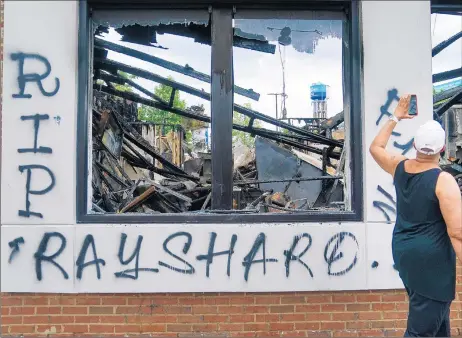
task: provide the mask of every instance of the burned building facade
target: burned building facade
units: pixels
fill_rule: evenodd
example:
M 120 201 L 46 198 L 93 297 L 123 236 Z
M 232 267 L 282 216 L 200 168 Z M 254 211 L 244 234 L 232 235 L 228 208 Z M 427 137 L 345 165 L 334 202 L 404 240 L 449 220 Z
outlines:
M 90 293 L 287 292 L 394 289 L 402 287 L 391 257 L 391 238 L 396 209 L 393 180 L 375 164 L 366 149 L 402 94 L 411 92 L 419 96 L 419 117 L 400 124 L 391 138 L 393 150 L 413 157 L 412 136 L 417 126 L 433 116 L 430 26 L 430 1 L 292 1 L 279 5 L 272 1 L 174 2 L 169 3 L 88 1 L 42 2 L 5 1 L 2 127 L 2 240 L 2 292 Z M 331 86 L 327 118 L 312 116 L 309 86 L 320 81 Z

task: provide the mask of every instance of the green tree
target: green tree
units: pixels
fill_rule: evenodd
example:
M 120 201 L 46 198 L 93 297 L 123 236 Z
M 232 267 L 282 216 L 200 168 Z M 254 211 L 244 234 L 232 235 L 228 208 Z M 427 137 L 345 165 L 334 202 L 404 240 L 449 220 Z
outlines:
M 124 91 L 133 92 L 133 91 L 132 87 L 126 84 L 122 85 L 118 84 L 114 84 L 115 89 L 122 91 Z M 118 74 L 121 77 L 133 81 L 137 79 L 137 76 L 130 74 L 129 74 L 125 72 L 119 71 Z
M 161 109 L 142 105 L 138 109 L 138 118 L 139 120 L 152 122 L 158 124 L 181 125 L 185 131 L 186 142 L 189 146 L 192 141 L 192 130 L 208 126 L 207 124 L 200 121 L 187 118 L 181 116 Z M 180 93 L 177 89 L 175 92 L 173 103 L 173 107 L 182 110 L 189 110 L 198 113 L 205 111 L 203 105 L 191 107 L 188 108 L 185 100 L 181 98 Z M 160 84 L 154 88 L 154 94 L 169 103 L 172 91 L 172 88 L 164 84 Z M 164 129 L 165 133 L 169 132 L 174 128 L 170 126 L 166 126 Z M 173 81 L 173 77 L 169 76 L 168 79 Z
M 255 137 L 249 133 L 236 130 L 233 129 L 232 133 L 233 143 L 241 143 L 246 146 L 250 148 L 255 148 Z M 245 115 L 235 112 L 233 114 L 233 123 L 244 126 L 248 126 L 251 118 Z M 255 119 L 253 125 L 255 127 L 261 127 L 261 122 Z M 245 103 L 244 106 L 249 109 L 252 109 L 250 103 Z
M 160 109 L 142 105 L 138 110 L 138 116 L 139 120 L 152 122 L 158 124 L 170 124 L 175 125 L 182 124 L 182 118 L 180 115 L 171 113 L 167 111 Z M 171 87 L 161 84 L 154 88 L 154 93 L 159 97 L 165 101 L 169 102 L 171 95 L 173 89 Z M 180 98 L 180 92 L 176 90 L 173 103 L 173 107 L 178 109 L 185 110 L 187 105 L 186 106 L 186 101 Z M 169 127 L 165 127 L 166 132 L 170 131 L 173 128 Z M 169 77 L 170 81 L 174 78 Z
M 116 90 L 123 91 L 131 92 L 132 94 L 133 90 L 132 87 L 130 85 L 126 84 L 121 85 L 121 84 L 112 83 L 112 84 Z M 137 76 L 120 71 L 119 70 L 118 74 L 120 77 L 134 81 L 136 78 L 137 80 Z M 100 79 L 99 79 L 95 82 L 98 84 L 102 85 L 106 85 L 106 82 Z

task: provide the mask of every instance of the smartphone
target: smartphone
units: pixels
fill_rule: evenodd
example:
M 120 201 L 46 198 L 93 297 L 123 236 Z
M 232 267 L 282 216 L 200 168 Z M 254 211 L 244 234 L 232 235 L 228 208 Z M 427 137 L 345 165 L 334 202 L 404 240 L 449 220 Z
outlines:
M 417 100 L 417 96 L 415 95 L 411 95 L 409 105 L 408 111 L 408 115 L 413 116 L 414 116 L 418 115 Z

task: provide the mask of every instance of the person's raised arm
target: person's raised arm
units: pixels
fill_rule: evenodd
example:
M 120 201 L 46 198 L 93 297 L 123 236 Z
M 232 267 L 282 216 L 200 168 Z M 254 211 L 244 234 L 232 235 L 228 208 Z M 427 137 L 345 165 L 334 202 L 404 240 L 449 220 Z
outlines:
M 381 129 L 371 144 L 369 150 L 374 159 L 382 169 L 393 176 L 398 163 L 407 158 L 400 154 L 391 154 L 386 149 L 389 139 L 397 123 L 394 119 L 389 119 Z M 408 115 L 408 108 L 410 99 L 410 95 L 406 95 L 401 98 L 394 113 L 396 120 L 408 119 L 412 119 L 413 116 Z
M 447 231 L 458 259 L 462 262 L 462 199 L 459 187 L 455 179 L 448 173 L 442 172 L 438 179 L 435 191 L 439 201 L 441 211 L 447 227 Z

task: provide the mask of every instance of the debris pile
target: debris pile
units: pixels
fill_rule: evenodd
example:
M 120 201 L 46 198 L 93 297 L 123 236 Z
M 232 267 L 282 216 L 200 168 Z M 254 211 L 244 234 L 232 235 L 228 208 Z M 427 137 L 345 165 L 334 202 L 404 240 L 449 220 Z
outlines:
M 201 183 L 198 175 L 191 175 L 172 162 L 168 155 L 169 151 L 161 153 L 153 146 L 154 142 L 148 142 L 140 133 L 143 125 L 130 122 L 131 110 L 137 106 L 133 102 L 95 91 L 93 106 L 93 149 L 92 160 L 93 212 L 108 212 L 125 213 L 129 212 L 150 213 L 176 213 L 189 211 L 200 210 L 211 190 L 211 186 L 207 182 Z M 181 148 L 182 139 L 177 137 L 177 148 Z M 181 126 L 177 126 L 180 131 L 175 133 L 182 135 Z M 151 133 L 149 139 L 154 140 L 156 136 Z
M 210 101 L 211 97 L 209 93 L 130 65 L 107 59 L 108 51 L 124 54 L 205 82 L 210 82 L 210 76 L 196 71 L 190 66 L 183 66 L 95 37 L 92 125 L 92 213 L 135 213 L 154 214 L 161 213 L 228 212 L 221 210 L 212 210 L 212 155 L 208 146 L 208 131 L 210 120 L 201 106 L 182 107 L 174 106 L 175 94 L 180 91 Z M 343 113 L 329 120 L 317 121 L 310 119 L 310 127 L 300 128 L 235 103 L 233 110 L 249 118 L 248 125 L 233 124 L 233 130 L 251 134 L 255 142 L 252 146 L 236 143 L 233 147 L 233 210 L 245 213 L 282 212 L 305 212 L 309 210 L 332 208 L 338 210 L 344 208 L 344 190 L 343 173 L 344 159 L 343 134 L 336 136 L 333 132 L 343 121 Z M 186 123 L 171 125 L 138 120 L 139 106 L 144 106 L 181 117 Z M 156 82 L 171 88 L 170 100 L 163 98 L 144 88 L 125 74 Z M 235 93 L 258 101 L 260 95 L 252 90 L 234 86 Z M 269 128 L 261 128 L 253 125 L 255 119 L 273 126 Z M 145 97 L 135 93 L 131 89 L 141 92 Z

